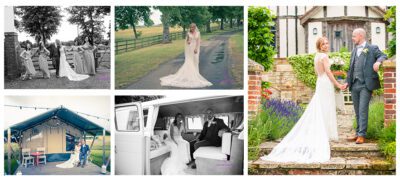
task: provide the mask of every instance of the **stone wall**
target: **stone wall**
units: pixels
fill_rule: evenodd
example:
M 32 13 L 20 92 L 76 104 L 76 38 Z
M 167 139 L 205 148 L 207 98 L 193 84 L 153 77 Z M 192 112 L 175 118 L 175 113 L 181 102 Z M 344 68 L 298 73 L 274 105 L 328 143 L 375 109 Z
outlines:
M 248 64 L 248 111 L 249 115 L 254 115 L 258 110 L 260 106 L 261 100 L 261 95 L 262 87 L 261 89 L 262 77 L 262 72 L 264 71 L 264 67 L 261 65 L 249 59 Z
M 290 100 L 294 101 L 298 103 L 307 103 L 310 101 L 313 94 L 313 90 L 297 79 L 293 71 L 292 67 L 285 58 L 277 58 L 274 63 L 273 70 L 263 73 L 262 80 L 265 81 L 271 82 L 271 86 L 270 90 L 274 93 L 270 96 L 273 98 L 276 98 L 284 100 Z
M 4 74 L 6 79 L 11 79 L 18 78 L 20 75 L 22 71 L 22 67 L 21 63 L 19 59 L 19 50 L 18 52 L 19 46 L 18 37 L 17 33 L 13 32 L 5 32 L 4 45 Z
M 384 121 L 385 125 L 396 120 L 396 65 L 395 58 L 391 59 L 393 60 L 388 60 L 383 62 L 383 66 L 384 74 L 383 72 L 384 82 L 383 81 L 384 88 L 384 106 L 385 110 L 384 115 Z

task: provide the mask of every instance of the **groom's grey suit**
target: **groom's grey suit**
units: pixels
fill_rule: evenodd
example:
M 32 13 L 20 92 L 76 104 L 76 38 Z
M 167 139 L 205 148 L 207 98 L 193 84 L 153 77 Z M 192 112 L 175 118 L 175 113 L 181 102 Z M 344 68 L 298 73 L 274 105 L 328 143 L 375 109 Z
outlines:
M 349 70 L 347 74 L 347 82 L 351 93 L 357 120 L 357 125 L 356 132 L 357 136 L 365 137 L 366 135 L 368 123 L 368 115 L 369 103 L 372 96 L 372 91 L 381 88 L 380 84 L 379 77 L 378 73 L 373 70 L 373 65 L 377 62 L 381 62 L 387 59 L 387 56 L 379 50 L 378 46 L 366 43 L 364 47 L 361 45 L 354 48 L 351 55 L 351 61 Z

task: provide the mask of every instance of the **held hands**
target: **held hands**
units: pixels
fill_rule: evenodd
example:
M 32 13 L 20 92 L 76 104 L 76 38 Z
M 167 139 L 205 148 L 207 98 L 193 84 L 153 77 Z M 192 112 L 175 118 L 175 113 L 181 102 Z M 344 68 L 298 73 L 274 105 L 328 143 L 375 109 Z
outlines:
M 194 52 L 194 54 L 197 54 L 197 49 L 195 49 Z
M 379 68 L 381 64 L 381 62 L 377 62 L 373 64 L 373 70 L 376 72 L 378 72 Z
M 344 83 L 346 84 L 339 84 L 337 87 L 342 90 L 346 90 L 348 87 L 348 83 Z

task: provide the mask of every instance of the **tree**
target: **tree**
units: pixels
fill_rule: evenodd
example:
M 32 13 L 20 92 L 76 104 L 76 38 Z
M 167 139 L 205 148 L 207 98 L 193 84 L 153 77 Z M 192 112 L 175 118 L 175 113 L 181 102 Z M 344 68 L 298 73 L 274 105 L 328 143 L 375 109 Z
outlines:
M 212 18 L 216 20 L 219 19 L 220 21 L 220 30 L 224 30 L 224 22 L 226 19 L 226 18 L 230 12 L 231 11 L 231 7 L 221 6 L 212 6 L 209 8 L 211 15 L 212 13 Z
M 104 15 L 109 15 L 110 11 L 110 7 L 108 6 L 73 6 L 66 9 L 70 16 L 68 20 L 71 24 L 75 24 L 78 25 L 81 30 L 83 30 L 79 36 L 81 40 L 82 41 L 85 37 L 89 37 L 89 42 L 93 44 L 95 41 L 100 42 L 104 39 L 102 33 L 105 32 L 104 19 Z
M 116 30 L 124 30 L 129 28 L 130 26 L 133 30 L 134 34 L 134 39 L 138 38 L 139 36 L 136 29 L 137 24 L 142 21 L 144 22 L 145 26 L 150 26 L 154 24 L 154 22 L 150 19 L 151 11 L 149 6 L 116 6 L 115 9 L 115 26 Z
M 180 15 L 179 14 L 179 7 L 171 6 L 161 6 L 157 7 L 154 8 L 158 9 L 162 14 L 161 17 L 161 21 L 163 25 L 163 43 L 167 43 L 171 42 L 170 37 L 170 32 L 169 30 L 171 22 L 171 17 Z
M 189 26 L 191 23 L 195 23 L 199 29 L 203 27 L 204 27 L 211 17 L 211 15 L 209 11 L 208 12 L 208 7 L 194 6 L 181 6 L 177 9 L 179 13 L 173 14 L 175 15 L 171 17 L 171 26 L 172 26 L 178 25 L 183 28 L 183 36 L 187 35 L 186 34 L 186 31 Z
M 387 31 L 392 34 L 392 39 L 389 41 L 388 46 L 388 56 L 391 57 L 395 55 L 396 53 L 396 6 L 392 6 L 392 7 L 388 9 L 384 18 L 385 18 L 385 20 L 389 21 L 389 25 L 387 27 Z
M 268 8 L 264 7 L 249 7 L 248 10 L 248 57 L 264 66 L 266 71 L 270 70 L 272 66 L 274 60 L 273 58 L 276 53 L 274 46 L 274 35 L 271 28 L 275 25 L 274 21 L 275 17 Z
M 60 7 L 52 6 L 20 6 L 15 8 L 16 13 L 15 14 L 21 18 L 20 22 L 16 24 L 18 29 L 23 31 L 34 37 L 36 41 L 43 40 L 44 44 L 50 39 L 52 35 L 56 34 L 61 23 L 62 16 Z

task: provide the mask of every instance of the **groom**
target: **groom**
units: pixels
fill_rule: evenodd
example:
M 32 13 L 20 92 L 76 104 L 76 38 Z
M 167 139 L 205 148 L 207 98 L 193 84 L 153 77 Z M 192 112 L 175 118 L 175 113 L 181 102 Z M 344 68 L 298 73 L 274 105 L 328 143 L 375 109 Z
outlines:
M 378 46 L 369 44 L 366 41 L 366 32 L 363 28 L 359 28 L 354 30 L 352 35 L 352 39 L 356 46 L 353 50 L 351 56 L 350 68 L 347 74 L 347 79 L 346 88 L 350 89 L 356 116 L 357 124 L 355 137 L 348 138 L 349 141 L 355 141 L 356 144 L 362 144 L 366 141 L 365 139 L 367 130 L 368 122 L 368 112 L 370 99 L 371 99 L 373 90 L 380 89 L 380 83 L 378 73 L 379 67 L 383 61 L 387 59 L 387 56 L 379 50 Z
M 201 147 L 209 146 L 213 146 L 217 147 L 221 146 L 222 142 L 222 134 L 230 130 L 228 126 L 224 123 L 222 119 L 215 118 L 213 110 L 209 108 L 209 109 L 206 110 L 206 121 L 203 126 L 203 128 L 201 132 L 194 145 L 194 151 Z M 193 164 L 192 164 L 191 168 L 195 169 L 197 165 Z
M 81 140 L 81 145 L 79 157 L 80 162 L 78 166 L 78 167 L 81 166 L 83 168 L 85 166 L 87 159 L 88 154 L 90 150 L 88 145 L 87 145 L 85 140 Z
M 58 79 L 59 75 L 59 71 L 60 59 L 60 54 L 61 56 L 60 51 L 61 45 L 60 40 L 57 39 L 55 43 L 53 44 L 51 44 L 50 51 L 50 57 L 52 60 L 53 66 L 55 67 L 56 71 L 56 76 Z

